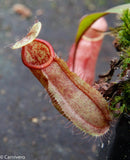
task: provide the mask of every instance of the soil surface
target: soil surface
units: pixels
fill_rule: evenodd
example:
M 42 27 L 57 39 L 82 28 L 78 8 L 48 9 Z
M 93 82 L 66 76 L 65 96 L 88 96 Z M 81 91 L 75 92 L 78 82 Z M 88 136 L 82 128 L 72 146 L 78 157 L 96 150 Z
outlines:
M 7 158 L 3 156 L 12 156 L 12 160 L 19 156 L 20 160 L 24 159 L 29 160 L 99 160 L 106 160 L 112 140 L 114 130 L 107 137 L 98 139 L 90 137 L 92 136 L 83 135 L 73 127 L 69 127 L 66 119 L 60 115 L 50 102 L 46 92 L 41 85 L 28 69 L 23 64 L 21 60 L 20 50 L 12 50 L 10 47 L 13 43 L 22 38 L 37 19 L 41 21 L 43 25 L 39 38 L 45 39 L 50 42 L 59 56 L 66 60 L 68 55 L 69 50 L 74 40 L 79 20 L 83 15 L 99 11 L 103 11 L 111 7 L 124 3 L 124 0 L 81 0 L 83 1 L 75 0 L 9 0 L 0 0 L 0 159 Z M 110 37 L 106 37 L 104 42 L 102 48 L 97 65 L 97 75 L 106 72 L 109 67 L 109 62 L 111 58 L 117 56 L 114 48 L 111 43 L 113 39 Z M 31 12 L 30 16 L 22 16 L 17 13 L 16 12 L 13 7 L 16 3 L 20 3 L 29 8 Z M 106 16 L 107 20 L 109 21 L 109 25 L 113 25 L 115 20 L 112 16 Z

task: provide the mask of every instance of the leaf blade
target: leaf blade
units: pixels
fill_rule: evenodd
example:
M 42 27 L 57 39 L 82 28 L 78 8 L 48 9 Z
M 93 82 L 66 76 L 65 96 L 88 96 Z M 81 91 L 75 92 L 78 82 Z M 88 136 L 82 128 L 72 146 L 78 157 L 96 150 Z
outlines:
M 75 41 L 76 41 L 77 44 L 83 34 L 96 20 L 105 15 L 109 13 L 101 12 L 102 13 L 98 12 L 100 13 L 94 13 L 90 15 L 88 15 L 82 18 L 82 19 L 79 25 L 76 37 Z
M 83 34 L 95 21 L 101 17 L 102 17 L 108 14 L 114 14 L 112 13 L 121 14 L 122 12 L 122 10 L 129 8 L 130 8 L 130 4 L 122 4 L 124 5 L 120 5 L 109 9 L 104 12 L 99 12 L 88 15 L 83 17 L 80 22 L 79 25 L 76 36 L 75 40 L 76 44 L 78 43 Z
M 114 7 L 107 10 L 106 11 L 106 12 L 113 13 L 121 14 L 124 9 L 130 8 L 130 2 L 129 4 L 125 4 Z

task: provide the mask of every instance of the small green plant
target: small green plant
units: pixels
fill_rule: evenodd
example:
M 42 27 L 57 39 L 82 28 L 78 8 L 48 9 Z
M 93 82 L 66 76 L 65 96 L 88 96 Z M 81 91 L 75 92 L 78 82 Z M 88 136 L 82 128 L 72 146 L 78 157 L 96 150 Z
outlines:
M 112 34 L 114 35 L 115 39 L 114 43 L 117 50 L 119 54 L 119 60 L 116 62 L 115 67 L 116 65 L 115 69 L 119 68 L 120 73 L 118 76 L 118 82 L 114 82 L 116 83 L 108 90 L 111 91 L 110 108 L 111 110 L 115 111 L 115 116 L 119 115 L 124 112 L 125 113 L 129 114 L 130 112 L 130 73 L 130 11 L 129 9 L 125 9 L 127 10 L 124 10 L 121 16 L 121 20 L 122 20 L 121 24 L 118 27 L 111 29 Z

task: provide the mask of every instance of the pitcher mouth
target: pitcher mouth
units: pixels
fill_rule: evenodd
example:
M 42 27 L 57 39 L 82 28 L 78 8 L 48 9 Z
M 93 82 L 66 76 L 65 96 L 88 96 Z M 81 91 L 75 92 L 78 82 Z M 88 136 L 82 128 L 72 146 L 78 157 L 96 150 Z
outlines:
M 55 55 L 54 51 L 52 47 L 47 41 L 39 39 L 36 39 L 27 45 L 23 47 L 22 48 L 22 55 L 21 53 L 22 60 L 25 65 L 30 68 L 38 69 L 42 69 L 46 67 L 52 63 L 50 62 L 52 62 Z

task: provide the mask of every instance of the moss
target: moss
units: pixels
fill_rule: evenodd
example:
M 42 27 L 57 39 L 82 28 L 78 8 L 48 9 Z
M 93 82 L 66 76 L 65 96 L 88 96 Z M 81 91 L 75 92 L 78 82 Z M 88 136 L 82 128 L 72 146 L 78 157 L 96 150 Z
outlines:
M 130 9 L 127 9 L 123 11 L 121 18 L 122 22 L 119 27 L 117 27 L 111 30 L 113 35 L 115 36 L 116 47 L 118 46 L 117 52 L 118 50 L 120 57 L 119 59 L 120 61 L 121 62 L 119 67 L 120 71 L 119 77 L 120 79 L 118 83 L 119 84 L 117 89 L 113 96 L 113 97 L 110 104 L 111 104 L 110 108 L 113 112 L 114 110 L 115 115 L 119 115 L 123 112 L 128 113 L 129 115 L 130 111 L 130 82 L 129 78 L 130 66 Z
M 111 104 L 110 109 L 115 112 L 116 117 L 118 115 L 119 115 L 124 112 L 129 114 L 130 112 L 130 81 L 128 81 L 130 80 L 126 81 L 119 86 L 117 92 L 118 92 L 116 96 L 114 96 L 111 102 Z
M 123 22 L 120 28 L 120 32 L 119 30 L 117 37 L 118 36 L 119 41 L 120 45 L 121 43 L 122 49 L 125 49 L 130 46 L 130 10 L 128 9 L 124 10 L 124 11 L 122 15 L 121 19 Z

